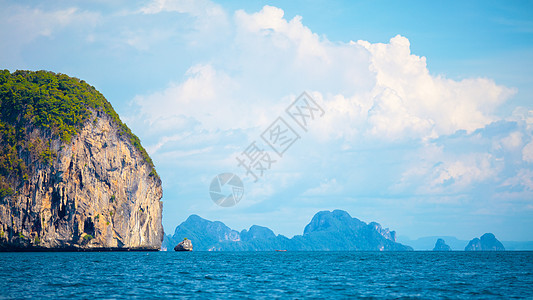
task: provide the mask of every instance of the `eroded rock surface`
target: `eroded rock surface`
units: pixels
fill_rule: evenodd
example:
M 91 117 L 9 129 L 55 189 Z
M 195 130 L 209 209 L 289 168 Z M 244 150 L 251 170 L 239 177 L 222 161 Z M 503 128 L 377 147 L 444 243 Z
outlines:
M 162 213 L 162 190 L 160 178 L 151 174 L 152 170 L 137 150 L 120 132 L 115 123 L 105 113 L 99 113 L 98 117 L 87 124 L 71 143 L 65 145 L 59 139 L 51 140 L 51 149 L 57 153 L 57 157 L 51 165 L 35 164 L 32 176 L 15 195 L 4 198 L 0 204 L 0 241 L 3 248 L 9 247 L 80 248 L 130 248 L 159 249 L 163 238 L 163 231 L 161 223 Z M 42 139 L 41 132 L 36 129 L 29 136 Z

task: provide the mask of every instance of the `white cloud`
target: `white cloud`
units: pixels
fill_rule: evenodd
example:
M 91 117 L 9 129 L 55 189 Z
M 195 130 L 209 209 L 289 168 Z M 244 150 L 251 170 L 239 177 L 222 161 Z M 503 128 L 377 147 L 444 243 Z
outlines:
M 518 171 L 518 173 L 514 176 L 510 178 L 509 178 L 503 182 L 502 186 L 519 187 L 523 187 L 526 191 L 533 192 L 533 170 L 527 169 L 522 169 Z
M 476 129 L 481 128 L 497 119 L 494 115 L 497 107 L 510 97 L 516 91 L 497 85 L 491 80 L 478 78 L 458 81 L 430 75 L 426 65 L 426 58 L 417 56 L 410 53 L 410 44 L 407 38 L 400 36 L 396 36 L 387 44 L 378 43 L 373 44 L 362 40 L 356 43 L 363 46 L 371 53 L 371 69 L 376 73 L 377 83 L 374 90 L 377 115 L 370 120 L 375 126 L 373 130 L 376 134 L 383 134 L 388 137 L 397 136 L 399 132 L 417 132 L 419 137 L 440 135 L 453 133 L 458 130 L 465 130 L 471 132 Z
M 132 122 L 141 122 L 146 125 L 150 132 L 159 133 L 175 132 L 179 130 L 191 130 L 198 134 L 211 134 L 215 132 L 234 130 L 246 130 L 252 128 L 259 128 L 264 130 L 275 118 L 293 100 L 290 96 L 282 99 L 271 98 L 267 96 L 260 100 L 253 98 L 253 92 L 243 88 L 242 78 L 232 77 L 222 70 L 217 70 L 210 64 L 199 64 L 191 67 L 187 72 L 184 81 L 179 83 L 170 83 L 165 90 L 148 95 L 140 95 L 134 98 L 133 102 L 140 108 L 140 114 L 131 118 Z
M 84 20 L 96 21 L 98 17 L 95 13 L 81 12 L 76 7 L 52 11 L 44 11 L 40 9 L 29 9 L 21 7 L 13 7 L 10 16 L 4 19 L 4 22 L 7 23 L 8 28 L 14 29 L 25 39 L 24 43 L 30 41 L 38 36 L 51 36 L 55 30 L 68 25 L 75 21 Z M 30 22 L 27 20 L 33 20 Z
M 191 67 L 184 82 L 171 84 L 165 91 L 146 96 L 140 96 L 135 100 L 141 105 L 143 113 L 153 122 L 166 122 L 168 126 L 183 124 L 187 118 L 198 122 L 199 126 L 208 129 L 227 129 L 239 126 L 243 129 L 264 125 L 276 113 L 263 113 L 274 108 L 283 109 L 282 99 L 304 90 L 315 91 L 315 95 L 323 101 L 327 114 L 319 130 L 322 136 L 334 138 L 356 138 L 356 133 L 368 134 L 388 140 L 408 138 L 431 138 L 461 130 L 471 131 L 482 127 L 497 119 L 494 115 L 497 107 L 512 95 L 514 91 L 486 79 L 468 79 L 457 81 L 430 75 L 426 65 L 426 58 L 410 54 L 410 44 L 407 38 L 400 36 L 393 37 L 388 44 L 364 42 L 334 43 L 320 37 L 302 24 L 302 18 L 298 16 L 289 21 L 283 18 L 284 10 L 266 5 L 260 12 L 249 14 L 241 10 L 236 12 L 234 18 L 237 34 L 227 42 L 235 49 L 228 58 L 223 51 L 216 60 L 228 63 L 205 64 Z M 149 13 L 171 10 L 208 15 L 208 11 L 192 7 L 190 2 L 170 1 L 158 1 L 144 10 Z M 259 94 L 262 101 L 251 100 Z M 161 103 L 157 109 L 151 103 Z
M 343 147 L 350 150 L 352 142 L 359 136 L 363 135 L 367 127 L 367 114 L 372 104 L 369 97 L 366 94 L 349 97 L 339 94 L 329 97 L 327 103 L 324 99 L 324 97 L 320 92 L 312 93 L 312 97 L 324 106 L 325 113 L 324 115 L 310 133 L 315 136 L 318 140 L 325 142 L 332 140 L 344 141 Z
M 533 141 L 529 143 L 522 149 L 522 159 L 527 162 L 532 163 L 533 163 Z
M 203 44 L 211 44 L 214 40 L 218 40 L 225 35 L 229 24 L 228 18 L 226 13 L 220 5 L 208 0 L 153 0 L 139 10 L 140 13 L 149 15 L 167 12 L 174 12 L 188 15 L 194 17 L 194 22 L 193 26 L 194 30 L 189 36 L 188 40 L 190 45 L 199 46 Z
M 147 30 L 143 28 L 135 30 L 127 29 L 121 32 L 121 38 L 117 39 L 117 42 L 130 46 L 136 49 L 136 50 L 149 53 L 149 51 L 153 51 L 153 47 L 158 45 L 165 41 L 170 39 L 175 38 L 174 33 L 171 29 Z M 92 38 L 94 42 L 94 37 L 92 37 Z
M 473 186 L 482 183 L 497 180 L 498 176 L 502 169 L 503 162 L 498 160 L 491 153 L 473 152 L 453 153 L 444 149 L 444 147 L 430 143 L 425 145 L 420 149 L 414 153 L 409 161 L 413 161 L 402 174 L 398 183 L 391 188 L 392 192 L 400 194 L 412 190 L 423 195 L 434 194 L 468 193 Z
M 295 54 L 296 63 L 306 62 L 310 59 L 315 59 L 315 63 L 327 64 L 332 63 L 327 52 L 327 45 L 314 33 L 308 28 L 301 23 L 302 18 L 298 15 L 288 22 L 283 18 L 284 14 L 284 10 L 271 6 L 265 6 L 259 13 L 248 14 L 240 9 L 235 14 L 236 23 L 241 32 L 245 31 L 261 37 L 267 37 L 270 42 L 278 49 L 286 49 Z
M 330 196 L 338 194 L 343 191 L 342 185 L 339 184 L 335 178 L 331 178 L 333 179 L 326 179 L 321 182 L 318 187 L 311 188 L 306 191 L 301 195 L 303 196 Z
M 429 118 L 425 118 L 414 115 L 409 109 L 406 102 L 396 91 L 385 87 L 381 93 L 374 97 L 374 104 L 368 113 L 368 121 L 372 124 L 371 133 L 377 136 L 380 136 L 390 140 L 394 140 L 406 136 L 418 138 L 430 134 L 435 122 L 435 121 Z
M 0 12 L 0 53 L 3 57 L 3 59 L 12 63 L 21 59 L 20 55 L 22 47 L 33 41 L 39 37 L 44 37 L 53 38 L 56 33 L 68 26 L 72 26 L 76 24 L 81 24 L 93 26 L 99 22 L 101 17 L 98 13 L 82 11 L 75 7 L 65 8 L 67 9 L 46 10 L 18 5 L 5 5 Z
M 456 160 L 446 161 L 444 162 L 433 170 L 434 178 L 431 183 L 432 186 L 442 186 L 449 182 L 453 185 L 464 188 L 469 186 L 474 182 L 479 182 L 497 176 L 497 171 L 493 166 L 491 161 L 492 159 L 491 155 L 483 153 L 484 154 L 475 154 L 465 155 Z
M 187 72 L 187 79 L 181 83 L 172 83 L 164 91 L 145 96 L 138 96 L 133 100 L 140 108 L 142 113 L 141 120 L 149 125 L 151 129 L 155 131 L 178 130 L 184 129 L 199 122 L 204 129 L 211 130 L 216 130 L 221 126 L 227 129 L 238 125 L 232 122 L 237 113 L 231 106 L 235 104 L 227 92 L 232 90 L 236 84 L 232 79 L 221 71 L 216 71 L 210 64 L 192 66 Z
M 511 150 L 518 148 L 522 145 L 522 133 L 518 131 L 515 131 L 510 134 L 506 137 L 502 139 L 501 143 L 506 149 Z
M 155 0 L 140 9 L 140 12 L 147 14 L 155 14 L 163 12 L 175 12 L 191 14 L 191 15 L 199 17 L 209 17 L 225 15 L 225 13 L 221 6 L 212 2 L 208 0 Z

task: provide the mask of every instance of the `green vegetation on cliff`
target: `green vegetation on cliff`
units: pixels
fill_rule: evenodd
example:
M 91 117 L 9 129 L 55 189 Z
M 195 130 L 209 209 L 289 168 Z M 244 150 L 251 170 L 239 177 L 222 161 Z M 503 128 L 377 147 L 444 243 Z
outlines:
M 86 122 L 91 121 L 95 117 L 93 112 L 102 112 L 110 116 L 120 128 L 122 135 L 126 135 L 153 169 L 151 175 L 157 176 L 152 160 L 142 146 L 140 141 L 121 120 L 105 97 L 92 86 L 81 80 L 61 74 L 45 71 L 18 71 L 11 73 L 7 70 L 0 70 L 0 199 L 14 192 L 9 183 L 26 181 L 28 177 L 26 164 L 22 158 L 24 153 L 30 157 L 34 157 L 44 164 L 51 164 L 57 154 L 51 151 L 49 141 L 28 138 L 28 129 L 38 128 L 51 137 L 60 138 L 62 142 L 67 143 L 80 132 Z

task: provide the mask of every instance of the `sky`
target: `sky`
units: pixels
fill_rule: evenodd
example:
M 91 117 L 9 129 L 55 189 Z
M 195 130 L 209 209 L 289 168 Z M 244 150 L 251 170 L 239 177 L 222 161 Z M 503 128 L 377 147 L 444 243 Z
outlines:
M 0 69 L 48 70 L 81 78 L 100 90 L 150 153 L 163 182 L 163 224 L 167 234 L 192 214 L 219 221 L 239 231 L 257 223 L 289 237 L 299 234 L 317 211 L 341 209 L 366 222 L 375 221 L 410 239 L 426 236 L 449 235 L 468 240 L 491 231 L 501 240 L 533 240 L 533 60 L 533 1 L 212 1 L 206 0 L 96 1 L 0 1 Z M 212 180 L 220 173 L 233 173 L 243 180 L 244 196 L 234 207 L 220 207 L 211 200 L 209 190 Z M 256 180 L 238 161 L 247 155 L 262 158 L 263 174 Z

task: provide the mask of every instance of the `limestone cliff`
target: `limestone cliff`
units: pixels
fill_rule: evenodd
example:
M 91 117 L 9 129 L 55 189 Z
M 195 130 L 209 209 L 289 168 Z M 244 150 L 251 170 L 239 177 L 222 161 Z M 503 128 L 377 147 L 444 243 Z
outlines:
M 54 249 L 77 250 L 124 250 L 135 249 L 156 250 L 160 248 L 163 237 L 162 218 L 162 191 L 161 182 L 149 158 L 137 139 L 118 118 L 106 100 L 102 100 L 106 107 L 86 105 L 88 96 L 80 97 L 85 118 L 75 124 L 68 139 L 52 126 L 42 126 L 31 117 L 24 121 L 20 118 L 9 121 L 5 106 L 9 104 L 9 94 L 2 88 L 2 121 L 25 134 L 19 137 L 14 155 L 18 155 L 16 162 L 22 167 L 6 173 L 5 167 L 2 171 L 3 194 L 0 200 L 0 250 Z M 9 147 L 6 130 L 0 135 L 3 147 Z M 28 114 L 27 109 L 23 101 L 22 114 Z M 81 81 L 80 86 L 85 89 L 86 84 Z M 70 100 L 61 99 L 61 105 Z M 88 87 L 91 93 L 96 93 Z

